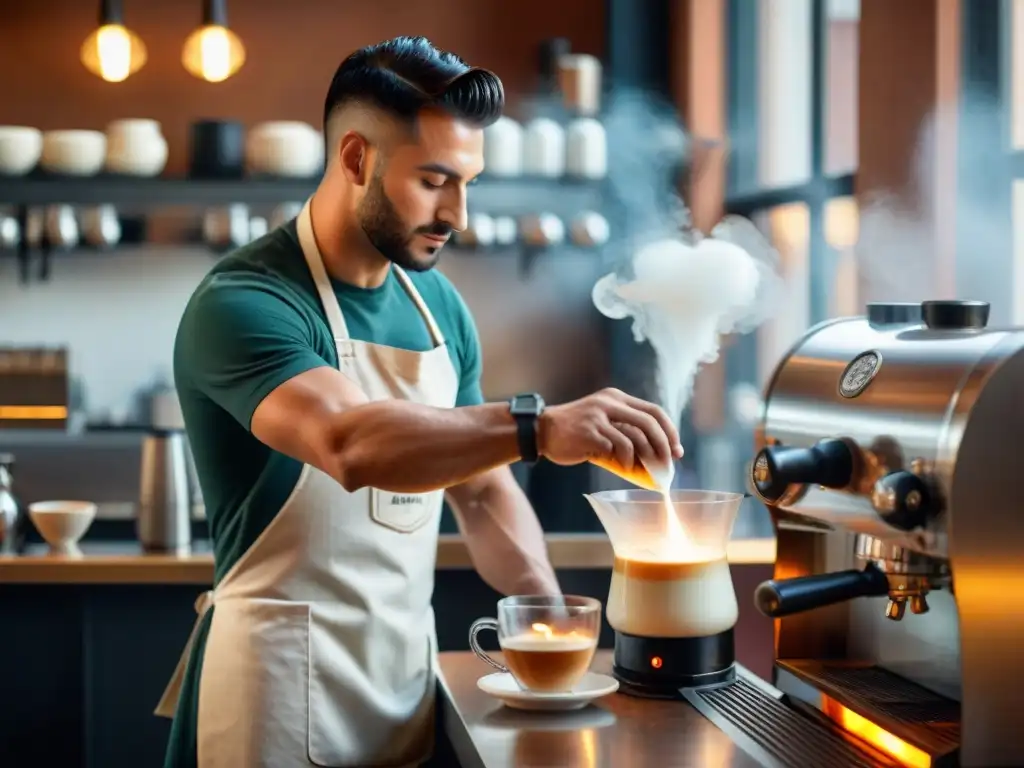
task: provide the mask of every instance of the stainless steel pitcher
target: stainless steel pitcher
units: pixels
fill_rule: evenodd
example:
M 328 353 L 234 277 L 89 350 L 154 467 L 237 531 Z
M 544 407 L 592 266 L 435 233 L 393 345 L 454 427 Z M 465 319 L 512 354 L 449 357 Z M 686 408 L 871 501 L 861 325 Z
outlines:
M 187 440 L 182 430 L 154 429 L 147 434 L 142 445 L 139 503 L 137 513 L 137 536 L 146 551 L 171 552 L 187 551 L 191 546 L 191 512 L 192 504 L 189 479 L 189 460 Z

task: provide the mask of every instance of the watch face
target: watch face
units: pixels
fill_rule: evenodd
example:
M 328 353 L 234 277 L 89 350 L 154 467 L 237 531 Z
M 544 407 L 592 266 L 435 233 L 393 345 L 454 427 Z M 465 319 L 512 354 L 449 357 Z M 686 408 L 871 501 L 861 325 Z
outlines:
M 514 397 L 511 404 L 511 412 L 515 415 L 537 415 L 541 408 L 543 402 L 539 396 L 534 394 L 523 394 Z

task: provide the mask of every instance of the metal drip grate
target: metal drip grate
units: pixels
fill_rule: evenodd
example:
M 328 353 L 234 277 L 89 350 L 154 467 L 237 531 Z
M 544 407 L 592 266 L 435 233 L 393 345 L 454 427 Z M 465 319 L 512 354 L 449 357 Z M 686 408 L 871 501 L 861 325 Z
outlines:
M 823 719 L 814 719 L 795 710 L 751 681 L 740 677 L 732 684 L 716 689 L 683 691 L 684 696 L 691 704 L 763 765 L 781 768 L 807 768 L 812 765 L 833 768 L 876 768 L 899 765 L 887 756 L 853 740 L 834 725 Z
M 823 690 L 841 691 L 851 704 L 860 704 L 862 708 L 878 713 L 908 728 L 920 730 L 919 740 L 938 752 L 958 748 L 960 737 L 960 703 L 939 695 L 879 667 L 852 667 L 817 665 L 805 669 L 803 665 L 793 664 L 792 668 L 813 683 L 823 683 Z

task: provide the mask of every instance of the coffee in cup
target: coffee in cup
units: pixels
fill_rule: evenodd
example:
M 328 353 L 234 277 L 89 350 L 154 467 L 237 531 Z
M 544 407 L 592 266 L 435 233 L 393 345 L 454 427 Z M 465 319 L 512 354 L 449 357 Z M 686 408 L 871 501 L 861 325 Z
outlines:
M 601 611 L 600 602 L 592 598 L 575 596 L 515 596 L 498 601 L 498 619 L 483 618 L 476 621 L 470 629 L 470 646 L 480 658 L 500 671 L 510 673 L 521 688 L 538 693 L 562 693 L 571 691 L 587 672 L 597 648 Z M 505 664 L 495 661 L 479 645 L 477 636 L 483 629 L 494 629 L 497 633 Z

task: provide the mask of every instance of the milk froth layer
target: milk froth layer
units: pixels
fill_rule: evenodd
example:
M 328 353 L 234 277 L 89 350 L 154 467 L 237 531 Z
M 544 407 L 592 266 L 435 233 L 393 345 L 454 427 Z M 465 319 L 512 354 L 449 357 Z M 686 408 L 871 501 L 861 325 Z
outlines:
M 596 647 L 597 639 L 592 637 L 578 636 L 566 636 L 551 638 L 533 633 L 520 635 L 507 637 L 500 640 L 500 645 L 503 650 L 509 650 L 525 652 L 561 652 L 587 650 Z
M 738 619 L 738 606 L 727 559 L 723 557 L 712 560 L 681 562 L 616 557 L 614 565 L 606 613 L 609 624 L 619 632 L 646 637 L 701 637 L 716 634 L 732 628 Z

